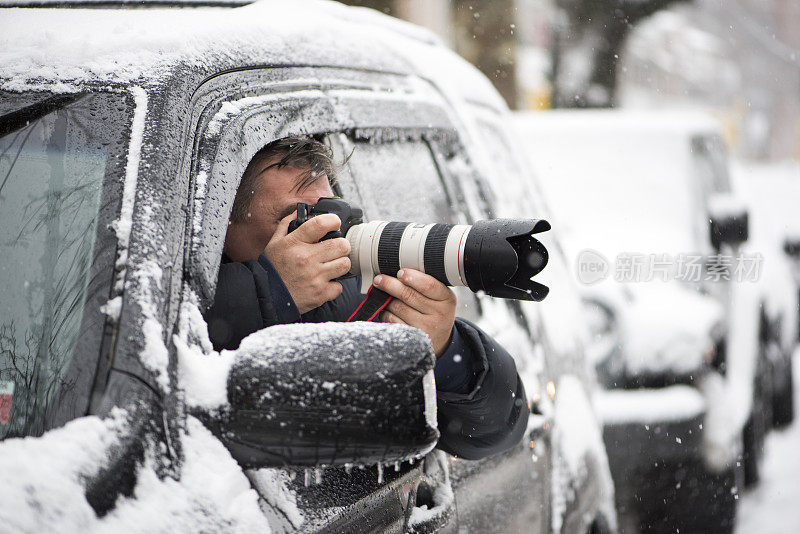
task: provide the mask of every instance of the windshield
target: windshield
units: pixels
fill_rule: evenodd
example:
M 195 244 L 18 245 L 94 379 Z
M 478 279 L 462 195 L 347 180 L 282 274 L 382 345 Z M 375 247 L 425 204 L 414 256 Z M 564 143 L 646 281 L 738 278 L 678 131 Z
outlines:
M 30 97 L 3 96 L 3 114 L 0 118 L 0 284 L 4 296 L 0 300 L 0 439 L 12 436 L 40 434 L 44 429 L 44 417 L 54 399 L 85 409 L 88 403 L 87 377 L 76 379 L 67 372 L 75 359 L 90 359 L 90 363 L 82 362 L 83 375 L 94 375 L 103 321 L 88 317 L 100 313 L 86 304 L 97 297 L 107 299 L 110 286 L 110 264 L 103 270 L 92 262 L 98 236 L 106 236 L 108 229 L 99 229 L 98 221 L 103 203 L 104 177 L 119 164 L 114 150 L 120 146 L 122 121 L 116 120 L 125 104 L 121 95 L 98 94 L 43 98 L 31 103 Z
M 548 194 L 551 205 L 558 213 L 562 235 L 568 235 L 567 244 L 580 249 L 588 247 L 613 256 L 622 251 L 634 253 L 675 252 L 691 252 L 696 248 L 693 220 L 695 208 L 689 185 L 692 177 L 688 159 L 690 154 L 688 144 L 680 137 L 656 134 L 598 133 L 591 131 L 570 133 L 552 131 L 536 138 L 534 153 L 537 173 Z

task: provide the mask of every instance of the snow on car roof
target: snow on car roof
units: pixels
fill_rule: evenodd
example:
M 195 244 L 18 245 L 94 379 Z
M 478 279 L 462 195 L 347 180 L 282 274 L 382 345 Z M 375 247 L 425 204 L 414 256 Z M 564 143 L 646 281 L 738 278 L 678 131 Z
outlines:
M 166 6 L 171 5 L 180 6 L 184 5 L 189 6 L 240 6 L 253 3 L 256 0 L 0 0 L 0 7 L 4 6 L 15 7 L 56 7 L 63 8 L 82 7 L 87 5 L 110 6 L 118 6 L 123 5 L 130 8 L 139 7 L 148 8 L 154 6 Z
M 688 112 L 591 111 L 582 110 L 516 114 L 515 124 L 529 156 L 529 162 L 539 177 L 549 200 L 557 210 L 557 221 L 571 253 L 590 247 L 612 257 L 622 251 L 641 253 L 674 253 L 695 251 L 704 209 L 696 204 L 691 185 L 695 179 L 690 140 L 693 135 L 717 133 L 720 128 L 708 114 Z
M 438 44 L 438 38 L 428 31 L 368 9 L 350 7 L 324 0 L 264 0 L 244 7 L 153 8 L 140 10 L 50 9 L 4 8 L 0 25 L 0 88 L 13 91 L 43 89 L 78 90 L 81 85 L 147 83 L 157 82 L 183 66 L 211 74 L 226 69 L 268 65 L 322 65 L 404 72 L 409 70 L 408 62 L 393 49 L 395 41 L 414 41 L 420 44 Z

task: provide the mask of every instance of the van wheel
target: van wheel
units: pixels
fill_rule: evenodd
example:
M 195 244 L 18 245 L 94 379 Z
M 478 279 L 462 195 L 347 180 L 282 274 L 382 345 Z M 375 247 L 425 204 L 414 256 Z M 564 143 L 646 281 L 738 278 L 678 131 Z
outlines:
M 707 534 L 731 534 L 734 530 L 738 502 L 737 497 L 737 468 L 733 466 L 720 473 L 713 473 L 704 468 L 700 468 L 704 471 L 700 478 L 701 482 L 694 492 L 683 495 L 693 497 L 690 502 L 685 502 L 673 511 L 677 514 L 686 513 L 684 528 L 680 528 L 680 532 L 701 532 Z
M 700 458 L 692 458 L 674 463 L 660 464 L 657 469 L 650 470 L 641 490 L 636 490 L 635 503 L 638 523 L 636 531 L 649 534 L 701 533 L 708 534 L 729 534 L 733 532 L 738 501 L 737 494 L 741 487 L 737 482 L 737 468 L 735 464 L 720 472 L 711 471 Z
M 608 522 L 604 516 L 598 516 L 592 523 L 587 533 L 588 534 L 612 534 L 611 528 L 609 526 Z
M 760 478 L 759 466 L 763 451 L 764 437 L 764 428 L 760 421 L 762 418 L 754 416 L 756 408 L 754 407 L 743 430 L 742 441 L 743 439 L 743 448 L 742 459 L 744 475 L 744 482 L 746 489 L 756 485 Z
M 753 387 L 753 403 L 750 414 L 742 431 L 742 440 L 743 448 L 742 459 L 744 470 L 744 483 L 747 488 L 752 487 L 757 484 L 760 478 L 759 470 L 766 436 L 772 425 L 773 417 L 772 411 L 773 401 L 772 366 L 768 363 L 770 359 L 768 355 L 769 344 L 762 342 L 758 357 L 758 361 Z M 760 337 L 764 338 L 766 334 L 762 333 Z M 763 333 L 766 327 L 762 326 Z
M 790 425 L 793 421 L 795 416 L 794 407 L 793 361 L 791 355 L 788 360 L 784 387 L 773 395 L 772 410 L 773 414 L 772 421 L 775 428 L 783 428 Z

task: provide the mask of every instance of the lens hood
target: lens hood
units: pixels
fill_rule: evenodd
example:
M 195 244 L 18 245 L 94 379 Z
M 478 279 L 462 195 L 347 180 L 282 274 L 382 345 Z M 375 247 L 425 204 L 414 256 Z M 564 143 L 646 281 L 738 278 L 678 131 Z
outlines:
M 473 291 L 482 291 L 491 296 L 511 299 L 540 301 L 548 295 L 549 288 L 532 280 L 548 263 L 548 253 L 544 245 L 533 235 L 549 230 L 552 226 L 544 219 L 497 219 L 476 222 L 468 234 L 464 248 L 464 272 L 468 287 Z

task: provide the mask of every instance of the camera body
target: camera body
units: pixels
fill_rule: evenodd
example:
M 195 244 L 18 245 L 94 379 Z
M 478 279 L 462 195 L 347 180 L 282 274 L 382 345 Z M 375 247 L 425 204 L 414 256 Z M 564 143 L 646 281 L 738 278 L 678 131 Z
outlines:
M 331 213 L 337 215 L 341 221 L 341 226 L 339 230 L 331 232 L 322 237 L 321 241 L 341 237 L 346 237 L 349 230 L 354 225 L 363 223 L 363 213 L 361 209 L 355 206 L 352 206 L 343 199 L 336 197 L 321 197 L 315 206 L 303 203 L 297 203 L 297 218 L 289 224 L 288 231 L 289 233 L 295 230 L 309 219 L 319 215 Z

